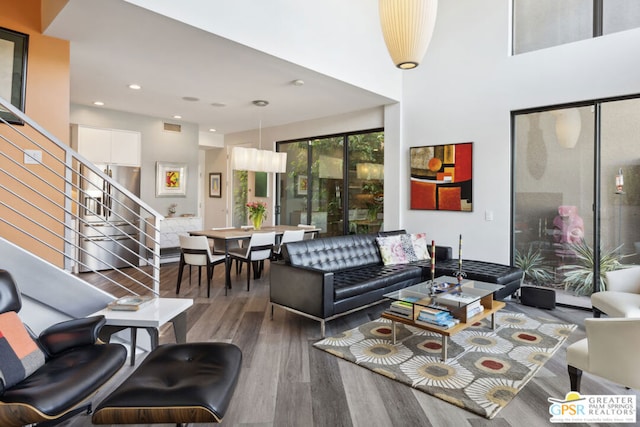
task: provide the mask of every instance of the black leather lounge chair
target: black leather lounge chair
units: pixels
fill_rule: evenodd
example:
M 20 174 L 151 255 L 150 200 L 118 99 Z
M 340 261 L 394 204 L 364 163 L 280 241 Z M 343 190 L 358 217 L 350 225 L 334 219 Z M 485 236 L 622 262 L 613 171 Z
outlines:
M 70 320 L 51 326 L 35 338 L 31 332 L 23 326 L 16 314 L 22 307 L 20 292 L 9 272 L 0 269 L 0 425 L 4 427 L 36 424 L 40 426 L 53 425 L 81 412 L 90 412 L 92 404 L 86 400 L 119 370 L 125 362 L 127 354 L 125 347 L 118 344 L 100 344 L 97 340 L 98 332 L 105 322 L 102 316 Z

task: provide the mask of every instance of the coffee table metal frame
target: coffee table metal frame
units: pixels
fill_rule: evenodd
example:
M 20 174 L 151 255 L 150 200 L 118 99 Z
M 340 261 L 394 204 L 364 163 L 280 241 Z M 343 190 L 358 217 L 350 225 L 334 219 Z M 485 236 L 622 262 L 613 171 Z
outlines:
M 445 328 L 423 322 L 418 323 L 415 321 L 421 307 L 433 305 L 433 298 L 430 294 L 430 281 L 421 283 L 383 295 L 387 298 L 396 301 L 401 301 L 408 296 L 415 296 L 421 299 L 413 303 L 413 318 L 407 318 L 385 311 L 381 317 L 392 321 L 392 336 L 393 344 L 396 345 L 396 323 L 401 323 L 436 333 L 442 336 L 441 342 L 442 346 L 441 357 L 443 361 L 447 360 L 448 338 L 466 329 L 476 322 L 491 316 L 491 328 L 495 330 L 495 313 L 507 305 L 503 302 L 493 300 L 493 292 L 498 289 L 499 285 L 475 281 L 464 280 L 460 288 L 463 293 L 478 296 L 475 299 L 468 301 L 469 304 L 479 299 L 484 310 L 480 313 L 468 319 L 464 313 L 461 317 L 459 323 L 449 328 Z M 445 283 L 455 283 L 457 279 L 450 277 L 436 278 L 436 282 Z M 435 294 L 435 297 L 443 296 L 452 291 Z M 463 304 L 458 307 L 458 310 L 462 309 L 468 304 Z M 456 309 L 449 309 L 449 311 L 456 315 Z

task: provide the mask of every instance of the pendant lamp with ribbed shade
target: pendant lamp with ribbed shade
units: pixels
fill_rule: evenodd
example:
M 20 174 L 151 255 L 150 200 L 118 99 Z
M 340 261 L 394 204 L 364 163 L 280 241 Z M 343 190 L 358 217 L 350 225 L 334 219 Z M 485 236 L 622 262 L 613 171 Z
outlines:
M 400 69 L 411 69 L 417 67 L 422 60 L 430 43 L 435 25 L 437 10 L 438 0 L 379 0 L 379 12 L 384 39 L 393 62 Z

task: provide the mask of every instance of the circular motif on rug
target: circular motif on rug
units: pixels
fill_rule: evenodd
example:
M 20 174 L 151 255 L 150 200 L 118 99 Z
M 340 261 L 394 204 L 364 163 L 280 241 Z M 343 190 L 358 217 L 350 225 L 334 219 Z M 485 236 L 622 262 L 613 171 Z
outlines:
M 543 366 L 548 361 L 552 354 L 548 348 L 520 346 L 516 348 L 508 355 L 513 359 L 521 363 L 531 369 Z
M 503 374 L 507 372 L 511 369 L 511 363 L 507 360 L 496 357 L 488 356 L 486 357 L 481 357 L 473 364 L 479 371 L 492 374 Z
M 522 384 L 520 381 L 512 381 L 507 379 L 493 378 L 481 378 L 476 381 L 465 389 L 466 394 L 478 405 L 485 409 L 486 413 L 490 415 L 500 408 L 506 406 L 518 392 Z
M 320 346 L 329 346 L 346 347 L 364 339 L 364 335 L 356 329 L 352 329 L 335 336 L 326 338 L 316 343 L 315 345 Z
M 367 335 L 374 337 L 390 339 L 392 338 L 393 328 L 392 324 L 374 324 L 372 328 L 367 331 Z
M 400 365 L 400 370 L 411 379 L 413 387 L 421 386 L 438 387 L 453 389 L 458 389 L 463 388 L 470 384 L 474 377 L 472 373 L 461 365 L 456 361 L 451 359 L 446 363 L 441 361 L 439 357 L 417 356 Z
M 514 341 L 527 344 L 537 344 L 541 343 L 544 338 L 543 336 L 539 334 L 535 331 L 524 331 L 516 331 L 510 336 Z
M 528 329 L 536 329 L 540 326 L 540 322 L 536 320 L 530 318 L 521 313 L 503 312 L 499 312 L 495 314 L 496 318 L 496 323 L 502 326 L 513 328 Z
M 576 325 L 570 324 L 556 324 L 550 323 L 552 324 L 545 324 L 540 327 L 539 331 L 548 335 L 558 338 L 563 338 L 567 337 L 576 329 Z
M 419 343 L 415 346 L 419 349 L 430 354 L 439 355 L 442 353 L 442 337 L 430 337 Z
M 465 352 L 475 351 L 480 352 L 497 354 L 500 353 L 507 353 L 513 348 L 513 344 L 506 340 L 496 335 L 492 332 L 487 332 L 471 330 L 468 330 L 452 336 L 451 340 L 458 344 L 465 349 Z
M 386 365 L 400 364 L 410 358 L 414 354 L 402 344 L 392 345 L 388 340 L 374 339 L 367 339 L 351 345 L 350 350 L 356 359 L 355 363 L 361 363 L 365 362 Z
M 490 319 L 485 318 L 477 321 L 472 324 L 468 326 L 468 329 L 479 329 L 490 328 L 491 326 Z

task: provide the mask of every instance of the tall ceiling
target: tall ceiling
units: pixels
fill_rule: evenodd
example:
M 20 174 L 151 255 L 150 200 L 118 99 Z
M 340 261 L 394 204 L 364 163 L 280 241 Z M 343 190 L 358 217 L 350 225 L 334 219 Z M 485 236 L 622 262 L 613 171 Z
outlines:
M 119 0 L 99 1 L 71 0 L 46 30 L 44 34 L 71 41 L 71 103 L 93 106 L 95 101 L 104 102 L 104 108 L 162 118 L 173 123 L 187 122 L 198 124 L 201 132 L 214 128 L 218 134 L 226 134 L 264 127 L 275 126 L 371 108 L 390 103 L 390 99 L 305 68 Z M 269 106 L 261 108 L 252 104 L 252 100 L 268 100 Z M 135 83 L 141 86 L 141 90 L 132 90 L 128 86 Z M 304 81 L 303 85 L 293 84 L 297 80 Z M 173 115 L 180 115 L 183 119 L 175 119 Z

